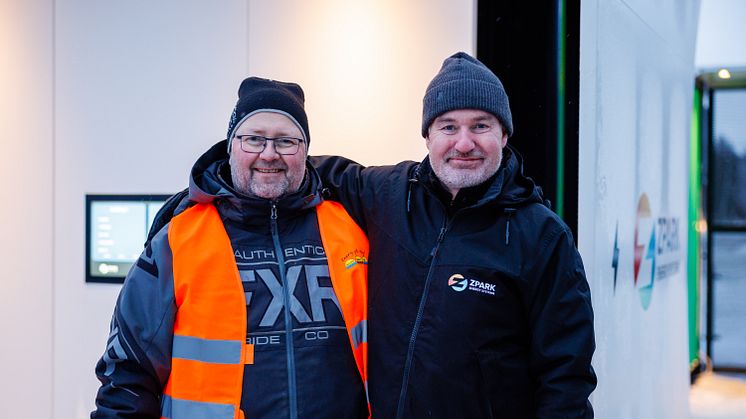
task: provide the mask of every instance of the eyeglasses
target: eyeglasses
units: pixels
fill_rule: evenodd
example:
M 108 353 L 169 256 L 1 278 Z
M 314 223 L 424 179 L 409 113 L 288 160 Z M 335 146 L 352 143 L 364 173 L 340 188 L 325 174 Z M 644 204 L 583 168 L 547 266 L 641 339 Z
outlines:
M 284 137 L 270 138 L 258 135 L 236 135 L 235 137 L 239 142 L 241 150 L 248 153 L 253 153 L 257 154 L 261 153 L 265 150 L 268 141 L 272 141 L 276 152 L 281 155 L 293 155 L 297 153 L 299 149 L 299 145 L 304 141 L 302 139 L 291 137 Z

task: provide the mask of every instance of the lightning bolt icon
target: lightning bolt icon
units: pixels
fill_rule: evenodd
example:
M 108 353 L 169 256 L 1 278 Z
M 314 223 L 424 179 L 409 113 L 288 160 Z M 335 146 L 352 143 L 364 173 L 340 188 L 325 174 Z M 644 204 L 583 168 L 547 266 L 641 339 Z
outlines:
M 652 284 L 654 280 L 655 272 L 655 266 L 656 242 L 656 230 L 655 225 L 652 230 L 650 240 L 649 242 L 647 256 L 646 254 L 645 259 L 651 260 L 651 282 L 650 286 L 652 287 Z
M 613 290 L 615 294 L 615 292 L 617 281 L 617 277 L 619 262 L 619 258 L 618 235 L 618 221 L 616 221 L 615 236 L 613 250 L 612 264 L 611 265 L 614 270 L 613 285 Z

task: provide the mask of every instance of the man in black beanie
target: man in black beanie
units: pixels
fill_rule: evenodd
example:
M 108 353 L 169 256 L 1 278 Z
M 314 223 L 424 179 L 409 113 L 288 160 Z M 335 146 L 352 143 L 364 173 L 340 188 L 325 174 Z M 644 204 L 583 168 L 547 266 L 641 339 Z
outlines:
M 422 162 L 403 162 L 395 166 L 366 168 L 340 157 L 321 157 L 312 159 L 334 199 L 339 199 L 370 238 L 369 353 L 369 398 L 374 418 L 570 418 L 593 417 L 589 396 L 597 384 L 591 361 L 595 346 L 590 292 L 581 260 L 568 227 L 548 207 L 535 183 L 523 174 L 521 157 L 506 142 L 514 134 L 511 113 L 504 87 L 495 74 L 472 56 L 462 52 L 447 58 L 426 91 L 423 102 L 422 135 L 430 152 Z
M 323 200 L 318 174 L 305 162 L 310 138 L 303 91 L 299 85 L 252 77 L 242 82 L 225 140 L 214 145 L 193 165 L 188 192 L 176 196 L 167 204 L 168 216 L 161 213 L 143 254 L 127 276 L 114 312 L 107 347 L 95 370 L 101 384 L 92 418 L 338 418 L 363 418 L 369 415 L 366 397 L 367 371 L 367 269 L 368 243 L 364 234 L 339 204 Z

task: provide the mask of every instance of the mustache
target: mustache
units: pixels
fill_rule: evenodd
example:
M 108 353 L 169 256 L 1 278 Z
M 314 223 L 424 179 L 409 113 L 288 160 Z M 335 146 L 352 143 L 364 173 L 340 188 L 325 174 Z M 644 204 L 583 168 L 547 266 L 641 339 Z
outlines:
M 276 169 L 287 170 L 288 166 L 284 163 L 280 161 L 274 161 L 272 162 L 256 162 L 250 166 L 252 167 L 250 168 L 255 169 L 259 168 L 264 169 Z
M 477 150 L 473 150 L 467 153 L 462 153 L 455 150 L 451 150 L 444 155 L 444 159 L 447 160 L 454 158 L 484 158 L 485 154 L 481 151 Z

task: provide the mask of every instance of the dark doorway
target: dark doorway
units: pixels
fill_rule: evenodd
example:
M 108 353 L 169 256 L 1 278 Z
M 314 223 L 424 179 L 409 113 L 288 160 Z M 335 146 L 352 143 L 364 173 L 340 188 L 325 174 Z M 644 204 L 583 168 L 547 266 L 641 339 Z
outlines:
M 497 74 L 503 83 L 509 96 L 515 133 L 509 142 L 524 157 L 526 174 L 532 177 L 543 188 L 545 196 L 552 202 L 553 209 L 563 218 L 577 238 L 578 184 L 579 54 L 580 0 L 556 0 L 548 2 L 521 2 L 504 0 L 478 1 L 477 30 L 477 58 Z
M 703 183 L 707 198 L 705 208 L 707 223 L 707 286 L 706 349 L 714 370 L 745 372 L 746 368 L 746 308 L 742 300 L 746 292 L 746 123 L 743 115 L 746 108 L 746 71 L 722 81 L 712 74 L 700 76 L 699 83 L 702 87 L 703 131 Z

